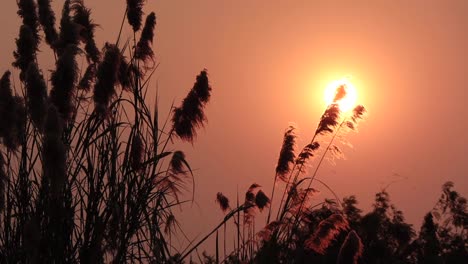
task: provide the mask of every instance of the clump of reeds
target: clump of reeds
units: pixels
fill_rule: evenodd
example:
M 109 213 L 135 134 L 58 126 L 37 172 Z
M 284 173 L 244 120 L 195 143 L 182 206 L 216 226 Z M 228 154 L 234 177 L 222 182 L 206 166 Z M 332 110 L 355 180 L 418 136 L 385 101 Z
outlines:
M 157 105 L 154 109 L 148 105 L 146 95 L 151 94 L 149 77 L 141 74 L 155 67 L 144 62 L 154 61 L 153 45 L 156 14 L 150 13 L 140 33 L 143 1 L 128 1 L 128 19 L 134 31 L 132 48 L 127 43 L 119 47 L 120 33 L 115 45 L 107 42 L 103 49 L 98 48 L 94 38 L 97 27 L 91 16 L 91 10 L 85 6 L 83 0 L 64 0 L 58 32 L 55 28 L 55 14 L 49 0 L 19 0 L 18 4 L 23 21 L 14 54 L 13 66 L 19 69 L 20 85 L 12 88 L 9 70 L 0 79 L 0 214 L 3 223 L 0 229 L 0 244 L 2 259 L 9 263 L 75 263 L 134 262 L 167 263 L 178 256 L 171 241 L 171 235 L 180 228 L 171 209 L 183 203 L 178 197 L 185 189 L 185 176 L 193 174 L 185 154 L 180 150 L 167 151 L 175 139 L 177 121 L 173 127 L 159 126 Z M 193 113 L 197 116 L 190 131 L 194 135 L 205 119 L 203 109 L 210 96 L 211 89 L 204 69 L 190 93 L 196 104 L 185 104 L 181 108 L 184 117 L 193 118 Z M 49 90 L 36 58 L 41 37 L 40 28 L 44 31 L 45 41 L 52 50 L 56 63 L 51 75 Z M 77 65 L 77 59 L 86 59 L 85 64 Z M 128 109 L 133 109 L 133 116 L 129 117 Z M 165 123 L 172 120 L 170 115 Z M 93 101 L 87 100 L 92 95 Z M 200 108 L 193 110 L 193 105 Z
M 51 105 L 47 112 L 44 129 L 44 141 L 42 149 L 43 171 L 43 176 L 46 180 L 54 194 L 59 194 L 64 186 L 67 177 L 66 166 L 66 161 L 67 157 L 66 152 L 66 148 L 62 140 L 63 126 L 62 118 L 55 106 Z

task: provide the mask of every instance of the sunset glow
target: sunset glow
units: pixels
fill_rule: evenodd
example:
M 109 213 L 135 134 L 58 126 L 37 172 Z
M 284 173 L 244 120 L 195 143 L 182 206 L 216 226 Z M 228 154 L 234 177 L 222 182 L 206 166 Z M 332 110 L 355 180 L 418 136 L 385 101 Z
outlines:
M 357 94 L 355 86 L 346 78 L 342 78 L 344 79 L 336 80 L 327 85 L 324 96 L 325 101 L 328 105 L 334 102 L 335 97 L 340 86 L 345 86 L 346 95 L 341 99 L 336 102 L 339 106 L 342 111 L 348 111 L 352 109 L 356 105 L 357 99 Z

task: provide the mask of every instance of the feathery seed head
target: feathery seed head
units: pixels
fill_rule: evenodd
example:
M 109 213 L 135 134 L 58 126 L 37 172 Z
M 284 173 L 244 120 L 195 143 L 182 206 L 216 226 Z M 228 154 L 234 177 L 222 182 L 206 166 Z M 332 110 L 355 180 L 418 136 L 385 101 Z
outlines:
M 270 204 L 270 200 L 262 190 L 259 190 L 256 195 L 255 198 L 255 203 L 259 209 L 261 211 Z
M 136 48 L 135 55 L 136 58 L 143 61 L 146 61 L 153 58 L 154 57 L 154 53 L 150 45 L 153 43 L 154 35 L 154 30 L 156 23 L 156 17 L 154 11 L 147 16 L 145 24 L 142 31 L 141 36 Z
M 52 73 L 51 80 L 52 87 L 50 95 L 52 103 L 57 107 L 57 109 L 66 121 L 72 116 L 74 101 L 73 101 L 75 94 L 75 84 L 78 78 L 78 67 L 76 61 L 76 56 L 78 52 L 78 48 L 74 45 L 68 45 L 63 51 L 56 63 L 56 70 Z
M 336 90 L 335 97 L 334 95 L 333 103 L 335 103 L 343 99 L 347 94 L 346 90 L 346 86 L 345 84 L 341 84 Z
M 12 64 L 16 68 L 20 69 L 20 79 L 24 80 L 26 72 L 30 63 L 33 63 L 35 60 L 37 49 L 37 41 L 34 37 L 33 31 L 31 30 L 30 26 L 26 25 L 22 25 L 20 28 L 19 38 L 16 39 L 16 43 L 17 49 L 13 53 L 15 60 Z
M 47 94 L 47 87 L 44 79 L 42 74 L 39 69 L 37 63 L 34 62 L 30 64 L 26 73 L 25 81 L 26 97 L 26 101 L 31 119 L 38 130 L 42 131 L 44 120 L 45 115 L 47 110 L 46 106 Z
M 51 4 L 51 0 L 39 0 L 37 1 L 38 5 L 39 21 L 42 26 L 43 29 L 45 34 L 45 39 L 46 43 L 53 47 L 55 44 L 58 38 L 58 34 L 56 29 L 55 28 L 55 24 L 56 20 L 54 11 L 52 9 Z
M 112 98 L 115 94 L 115 87 L 118 82 L 119 78 L 119 70 L 121 66 L 121 57 L 120 50 L 114 45 L 110 44 L 106 44 L 103 61 L 99 65 L 97 69 L 96 82 L 94 88 L 94 92 L 93 97 L 95 104 L 96 109 L 100 114 L 105 115 L 107 111 L 108 106 Z
M 331 104 L 326 110 L 322 116 L 318 126 L 315 134 L 324 134 L 328 132 L 333 134 L 334 128 L 338 125 L 338 121 L 341 112 L 338 105 L 336 104 Z
M 183 140 L 192 142 L 196 136 L 196 129 L 203 126 L 203 123 L 206 119 L 204 112 L 204 108 L 210 97 L 211 88 L 208 82 L 206 70 L 204 70 L 197 76 L 197 80 L 194 86 L 183 101 L 182 106 L 174 108 L 172 118 L 173 128 L 177 136 Z
M 276 174 L 284 181 L 288 180 L 284 177 L 291 171 L 291 166 L 294 162 L 296 157 L 295 152 L 296 142 L 297 136 L 295 132 L 295 126 L 289 126 L 284 135 L 283 143 L 276 168 Z
M 141 28 L 143 11 L 142 12 L 143 4 L 143 0 L 127 0 L 127 18 L 129 23 L 132 27 L 135 32 L 139 30 Z
M 77 25 L 78 31 L 79 36 L 85 44 L 85 49 L 87 56 L 88 60 L 96 63 L 99 61 L 100 55 L 99 49 L 97 47 L 94 38 L 94 32 L 97 25 L 92 22 L 91 15 L 91 10 L 84 5 L 83 0 L 73 0 L 70 8 L 74 12 L 72 21 Z
M 96 74 L 96 65 L 94 64 L 89 64 L 86 69 L 86 70 L 81 79 L 78 86 L 80 90 L 81 89 L 86 91 L 90 91 L 91 87 L 95 80 Z
M 170 163 L 170 168 L 173 174 L 186 174 L 186 172 L 183 167 L 183 165 L 186 161 L 185 160 L 185 154 L 181 151 L 175 151 L 172 156 Z
M 221 210 L 225 213 L 230 207 L 229 203 L 229 199 L 220 192 L 218 192 L 216 197 L 216 201 L 220 206 Z

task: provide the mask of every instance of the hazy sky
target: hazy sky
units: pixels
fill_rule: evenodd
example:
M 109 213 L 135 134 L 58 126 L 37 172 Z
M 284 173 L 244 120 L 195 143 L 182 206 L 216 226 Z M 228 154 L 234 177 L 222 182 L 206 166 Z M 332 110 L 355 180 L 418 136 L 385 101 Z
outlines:
M 167 112 L 173 99 L 178 105 L 193 84 L 196 75 L 204 68 L 208 69 L 213 90 L 212 100 L 206 111 L 209 122 L 194 144 L 181 146 L 196 172 L 196 205 L 185 207 L 180 219 L 190 236 L 205 233 L 224 217 L 214 201 L 217 191 L 223 192 L 234 201 L 238 185 L 241 196 L 251 183 L 256 182 L 270 192 L 284 130 L 291 121 L 300 127 L 301 147 L 309 141 L 324 108 L 323 91 L 328 82 L 349 75 L 357 88 L 360 102 L 369 109 L 369 117 L 359 126 L 359 133 L 347 137 L 355 148 L 344 148 L 346 160 L 337 160 L 335 165 L 326 162 L 317 177 L 330 185 L 340 197 L 356 194 L 362 209 L 369 210 L 375 192 L 396 180 L 388 189 L 392 200 L 404 213 L 409 222 L 419 226 L 424 214 L 432 208 L 440 194 L 441 185 L 448 180 L 454 181 L 456 189 L 464 196 L 468 196 L 468 111 L 467 107 L 468 93 L 468 1 L 309 1 L 220 1 L 148 0 L 145 12 L 155 11 L 157 15 L 157 31 L 155 46 L 159 66 L 152 87 L 160 86 L 161 111 Z M 86 4 L 93 9 L 94 21 L 102 26 L 97 30 L 98 42 L 115 41 L 124 10 L 124 0 L 86 0 Z M 12 55 L 19 22 L 15 1 L 2 1 L 0 15 L 2 43 L 0 51 L 0 70 L 11 69 Z M 40 62 L 50 67 L 52 58 L 41 55 Z M 317 199 L 328 197 L 329 193 L 317 184 L 322 193 Z M 59 7 L 64 1 L 54 1 L 54 6 Z M 127 26 L 124 36 L 129 37 L 130 33 Z

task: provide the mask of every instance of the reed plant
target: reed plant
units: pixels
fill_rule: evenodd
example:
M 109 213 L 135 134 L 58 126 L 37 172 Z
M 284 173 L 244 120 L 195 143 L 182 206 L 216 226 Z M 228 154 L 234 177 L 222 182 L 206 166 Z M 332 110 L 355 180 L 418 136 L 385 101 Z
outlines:
M 122 35 L 125 19 L 121 26 L 119 36 L 113 41 L 106 42 L 102 49 L 98 48 L 95 39 L 96 24 L 93 20 L 91 11 L 82 0 L 64 0 L 60 19 L 56 19 L 50 0 L 18 0 L 18 14 L 22 20 L 12 66 L 18 70 L 20 82 L 13 86 L 13 74 L 6 70 L 0 81 L 0 263 L 167 263 L 177 261 L 178 249 L 171 244 L 170 235 L 178 228 L 172 209 L 188 201 L 180 199 L 181 192 L 191 183 L 192 171 L 182 150 L 173 150 L 172 144 L 176 141 L 193 143 L 196 138 L 197 129 L 203 126 L 206 120 L 204 110 L 210 99 L 211 89 L 206 69 L 200 72 L 187 96 L 179 106 L 173 106 L 166 120 L 160 120 L 158 105 L 149 105 L 149 98 L 158 103 L 157 91 L 150 86 L 150 79 L 157 67 L 156 55 L 152 47 L 156 22 L 156 13 L 150 12 L 144 20 L 144 0 L 127 0 L 125 16 L 134 34 L 127 40 Z M 55 62 L 49 80 L 45 78 L 37 54 L 48 48 Z

